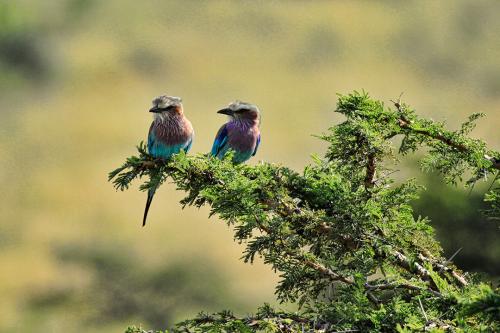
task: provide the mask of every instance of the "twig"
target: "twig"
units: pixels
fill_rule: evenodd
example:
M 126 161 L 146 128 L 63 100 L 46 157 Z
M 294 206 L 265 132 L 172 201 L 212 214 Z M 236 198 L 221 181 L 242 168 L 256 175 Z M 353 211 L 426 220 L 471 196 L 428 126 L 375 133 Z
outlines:
M 429 288 L 423 288 L 421 287 L 403 283 L 403 284 L 388 283 L 384 284 L 375 285 L 371 285 L 367 283 L 366 285 L 365 283 L 365 288 L 367 288 L 371 290 L 384 290 L 399 289 L 403 288 L 404 289 L 420 291 L 427 291 L 431 293 L 435 296 L 439 297 L 443 296 L 440 293 Z
M 469 153 L 470 149 L 465 145 L 455 142 L 451 139 L 446 137 L 441 134 L 436 134 L 424 129 L 419 129 L 413 128 L 408 120 L 403 117 L 398 119 L 398 125 L 403 129 L 407 129 L 412 131 L 418 134 L 424 135 L 439 141 L 463 153 Z M 489 156 L 485 154 L 484 158 L 492 162 L 492 167 L 495 169 L 500 170 L 500 160 L 498 160 L 494 157 Z M 392 101 L 399 112 L 401 113 L 403 112 L 399 99 L 397 102 Z M 395 136 L 398 133 L 394 133 Z
M 429 262 L 436 268 L 441 272 L 444 271 L 449 273 L 463 286 L 467 286 L 468 284 L 467 280 L 460 274 L 451 268 L 446 266 L 456 254 L 457 254 L 461 251 L 456 251 L 456 253 L 449 258 L 444 264 L 437 262 L 436 261 L 421 254 L 419 254 L 419 258 L 420 260 Z
M 398 264 L 402 267 L 410 271 L 412 271 L 412 269 L 410 265 L 410 261 L 406 256 L 401 253 L 395 250 L 393 254 Z M 418 275 L 427 280 L 430 280 L 431 278 L 429 273 L 424 267 L 417 263 L 414 263 L 415 269 Z
M 332 280 L 336 281 L 340 281 L 350 285 L 354 285 L 354 281 L 353 281 L 334 272 L 330 269 L 316 262 L 306 259 L 304 259 L 304 261 L 305 265 L 325 275 L 330 277 Z
M 430 132 L 430 131 L 423 129 L 417 129 L 413 128 L 408 120 L 404 119 L 404 117 L 402 117 L 398 119 L 398 123 L 401 128 L 406 129 L 412 130 L 413 132 L 427 136 L 439 141 L 440 141 L 462 152 L 468 152 L 469 148 L 462 144 L 457 143 L 452 141 L 451 139 L 447 138 L 440 134 L 435 134 Z
M 400 171 L 401 170 L 392 170 L 392 171 L 385 174 L 378 178 L 373 181 L 374 184 L 384 179 L 385 178 L 386 178 L 392 174 L 393 174 Z

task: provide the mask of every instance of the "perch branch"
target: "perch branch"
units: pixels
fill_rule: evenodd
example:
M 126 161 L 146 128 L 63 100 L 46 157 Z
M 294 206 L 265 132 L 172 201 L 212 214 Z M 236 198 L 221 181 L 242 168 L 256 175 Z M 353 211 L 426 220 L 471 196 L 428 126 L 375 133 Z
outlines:
M 463 153 L 470 153 L 470 148 L 463 144 L 454 141 L 450 138 L 446 137 L 440 133 L 433 133 L 429 130 L 414 128 L 411 125 L 410 121 L 401 116 L 398 120 L 398 124 L 401 129 L 410 130 L 415 133 L 420 134 L 441 142 Z M 500 170 L 500 160 L 485 154 L 484 158 L 492 163 L 492 168 Z M 399 101 L 393 101 L 394 105 L 401 115 L 403 111 Z M 400 133 L 394 133 L 391 137 Z

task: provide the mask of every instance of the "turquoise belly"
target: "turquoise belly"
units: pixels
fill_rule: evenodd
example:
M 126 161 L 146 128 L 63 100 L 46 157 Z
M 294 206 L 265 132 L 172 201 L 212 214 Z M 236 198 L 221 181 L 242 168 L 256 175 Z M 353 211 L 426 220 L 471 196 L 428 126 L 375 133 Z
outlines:
M 234 163 L 242 163 L 248 160 L 252 155 L 252 151 L 242 152 L 243 151 L 233 150 L 226 146 L 221 149 L 217 155 L 218 158 L 222 159 L 230 150 L 234 151 L 233 160 Z

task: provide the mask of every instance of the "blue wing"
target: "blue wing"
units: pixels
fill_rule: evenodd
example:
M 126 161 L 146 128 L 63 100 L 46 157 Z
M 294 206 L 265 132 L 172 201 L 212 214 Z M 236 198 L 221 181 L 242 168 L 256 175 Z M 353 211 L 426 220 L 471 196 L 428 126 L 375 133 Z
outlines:
M 255 148 L 253 153 L 252 156 L 256 156 L 255 155 L 257 152 L 258 148 L 260 144 L 261 139 L 261 135 L 259 133 L 257 140 Z
M 190 139 L 189 140 L 189 141 L 185 147 L 184 150 L 186 153 L 190 150 L 193 142 L 194 136 L 194 131 Z
M 211 153 L 213 156 L 217 156 L 221 151 L 226 144 L 228 139 L 228 132 L 225 123 L 219 130 L 215 138 L 212 148 Z
M 147 145 L 149 153 L 151 154 L 152 152 L 153 147 L 155 138 L 154 140 L 153 127 L 153 123 L 152 123 L 149 130 L 148 135 L 148 141 Z

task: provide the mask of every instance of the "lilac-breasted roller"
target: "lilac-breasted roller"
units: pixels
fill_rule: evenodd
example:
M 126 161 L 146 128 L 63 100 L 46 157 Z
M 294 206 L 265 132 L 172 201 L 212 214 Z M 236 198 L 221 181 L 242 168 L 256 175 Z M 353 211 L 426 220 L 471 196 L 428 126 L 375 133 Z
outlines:
M 218 113 L 228 115 L 230 120 L 220 128 L 215 138 L 211 152 L 212 155 L 222 159 L 226 153 L 231 150 L 234 151 L 233 160 L 234 163 L 243 163 L 256 154 L 258 148 L 260 143 L 260 132 L 259 128 L 260 122 L 260 112 L 257 106 L 244 102 L 236 101 L 231 103 L 225 108 L 218 111 Z
M 152 101 L 153 106 L 149 111 L 154 113 L 154 119 L 150 127 L 148 137 L 148 150 L 149 154 L 156 158 L 167 160 L 174 154 L 178 153 L 182 150 L 188 152 L 191 147 L 194 135 L 192 124 L 184 115 L 181 97 L 159 96 Z M 143 226 L 145 225 L 149 208 L 156 190 L 156 188 L 149 189 L 143 220 Z

